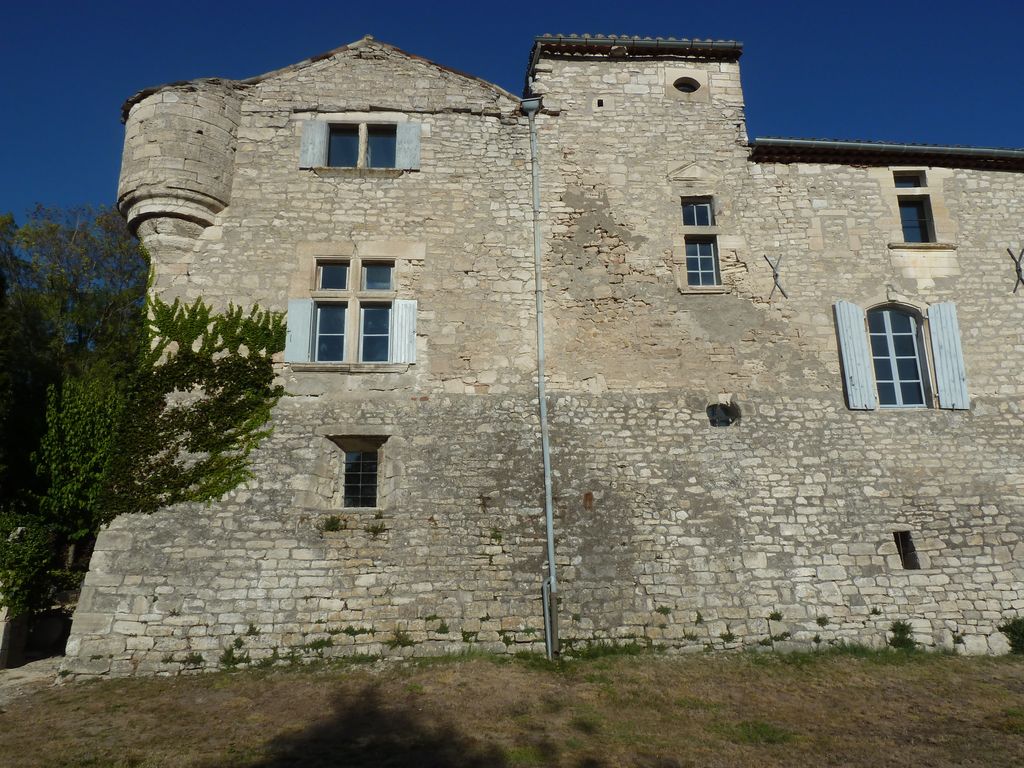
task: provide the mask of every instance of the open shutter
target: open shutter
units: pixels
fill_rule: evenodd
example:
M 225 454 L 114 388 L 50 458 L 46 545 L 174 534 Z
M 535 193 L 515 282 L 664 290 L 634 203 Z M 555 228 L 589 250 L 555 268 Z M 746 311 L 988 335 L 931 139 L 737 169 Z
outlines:
M 844 301 L 839 301 L 834 306 L 836 321 L 848 407 L 855 410 L 870 410 L 876 408 L 877 401 L 864 312 L 858 305 Z
M 328 155 L 329 123 L 321 121 L 308 120 L 303 122 L 300 150 L 300 168 L 306 168 L 323 167 L 327 165 Z
M 311 339 L 314 305 L 312 299 L 290 299 L 288 303 L 288 311 L 286 325 L 286 335 L 285 362 L 310 362 Z
M 396 300 L 393 305 L 389 361 L 399 363 L 416 363 L 416 320 L 417 302 L 413 300 Z
M 960 335 L 955 304 L 951 302 L 933 304 L 928 310 L 928 315 L 936 385 L 940 408 L 968 410 L 970 406 Z
M 420 145 L 421 125 L 417 123 L 399 123 L 396 127 L 396 169 L 420 169 Z

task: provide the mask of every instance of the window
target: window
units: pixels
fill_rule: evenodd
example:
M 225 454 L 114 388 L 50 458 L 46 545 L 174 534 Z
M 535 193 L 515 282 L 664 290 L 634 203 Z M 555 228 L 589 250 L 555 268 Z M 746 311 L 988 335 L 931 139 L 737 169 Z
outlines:
M 879 404 L 883 407 L 923 407 L 925 403 L 924 379 L 922 373 L 924 369 L 918 321 L 911 313 L 896 308 L 871 310 L 867 314 L 871 351 Z
M 895 531 L 893 535 L 901 562 L 903 568 L 909 570 L 916 570 L 921 568 L 919 558 L 913 541 L 911 531 Z
M 932 304 L 925 315 L 898 305 L 885 305 L 866 312 L 855 304 L 841 300 L 834 307 L 844 383 L 849 409 L 868 410 L 878 408 L 922 408 L 932 404 L 932 391 L 936 396 L 939 407 L 944 409 L 969 410 L 970 406 L 956 307 L 950 302 Z M 926 347 L 932 357 L 929 362 Z
M 691 288 L 700 288 L 721 286 L 713 199 L 708 196 L 698 198 L 683 198 L 682 203 L 682 215 L 684 231 L 684 243 L 686 263 L 686 285 Z
M 683 200 L 683 220 L 684 226 L 714 226 L 714 215 L 712 201 L 709 199 L 697 199 L 689 201 Z
M 344 482 L 343 506 L 347 508 L 354 507 L 377 507 L 378 473 L 378 449 L 345 451 Z
M 898 203 L 901 226 L 904 243 L 930 243 L 936 240 L 929 198 L 927 194 L 908 195 L 898 194 Z M 907 172 L 893 172 L 894 185 L 897 190 L 908 189 L 924 190 L 928 186 L 925 172 L 911 171 Z
M 715 238 L 703 238 L 687 237 L 685 241 L 686 251 L 687 284 L 692 287 L 715 286 L 720 284 L 716 243 Z
M 285 360 L 294 363 L 370 363 L 415 362 L 416 301 L 397 298 L 394 261 L 354 257 L 348 259 L 321 259 L 316 264 L 315 285 L 310 299 L 293 299 L 289 301 Z
M 333 435 L 328 438 L 335 448 L 330 454 L 330 465 L 335 474 L 335 483 L 332 490 L 331 506 L 335 508 L 385 508 L 390 488 L 388 477 L 394 473 L 385 468 L 387 435 Z
M 421 124 L 409 122 L 377 123 L 354 122 L 332 123 L 325 120 L 305 120 L 303 124 L 300 148 L 300 168 L 325 168 L 418 170 L 420 165 L 420 146 Z
M 899 209 L 904 242 L 909 243 L 925 243 L 934 242 L 930 206 L 927 198 L 911 198 L 899 197 Z

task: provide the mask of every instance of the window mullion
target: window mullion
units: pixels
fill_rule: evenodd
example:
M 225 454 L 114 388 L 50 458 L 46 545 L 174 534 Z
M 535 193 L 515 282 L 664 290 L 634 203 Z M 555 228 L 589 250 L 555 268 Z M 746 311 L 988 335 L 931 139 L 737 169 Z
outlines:
M 365 168 L 367 165 L 368 139 L 368 129 L 366 123 L 359 123 L 359 154 L 357 163 L 357 167 L 361 168 Z
M 891 368 L 892 374 L 891 373 L 895 397 L 897 406 L 904 406 L 902 394 L 901 380 L 895 348 L 895 338 L 892 330 L 891 317 L 891 312 L 887 310 L 883 314 L 883 318 L 885 329 L 887 350 L 887 354 Z

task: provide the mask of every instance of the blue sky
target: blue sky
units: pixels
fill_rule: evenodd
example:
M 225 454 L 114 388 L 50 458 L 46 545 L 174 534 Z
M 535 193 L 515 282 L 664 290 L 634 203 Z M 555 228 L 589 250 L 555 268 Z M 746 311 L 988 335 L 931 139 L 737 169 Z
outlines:
M 370 34 L 408 51 L 496 83 L 519 94 L 533 36 L 545 33 L 591 33 L 737 39 L 746 45 L 741 62 L 750 135 L 872 139 L 1024 148 L 1024 4 L 1017 0 L 962 2 L 797 2 L 641 2 L 564 2 L 499 4 L 480 2 L 369 2 L 293 3 L 281 2 L 81 2 L 8 3 L 0 25 L 0 94 L 6 117 L 0 124 L 0 212 L 11 211 L 20 219 L 34 203 L 63 206 L 114 202 L 122 138 L 119 110 L 124 99 L 146 86 L 210 75 L 241 79 L 275 69 Z

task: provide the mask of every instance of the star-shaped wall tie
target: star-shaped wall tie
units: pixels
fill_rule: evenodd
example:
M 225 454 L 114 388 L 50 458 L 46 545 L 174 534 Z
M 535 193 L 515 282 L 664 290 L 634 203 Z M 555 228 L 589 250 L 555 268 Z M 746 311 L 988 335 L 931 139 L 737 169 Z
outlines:
M 781 263 L 783 257 L 781 253 L 774 264 L 765 253 L 763 257 L 772 269 L 772 273 L 774 285 L 769 295 L 768 300 L 770 303 L 776 289 L 781 293 L 783 297 L 788 299 L 788 296 L 780 282 L 779 266 Z
M 1015 265 L 1016 275 L 1016 281 L 1014 286 L 1013 293 L 1016 294 L 1018 289 L 1024 282 L 1024 270 L 1022 270 L 1022 261 L 1024 261 L 1024 248 L 1021 249 L 1021 253 L 1018 255 L 1014 255 L 1013 251 L 1007 247 L 1007 251 Z

